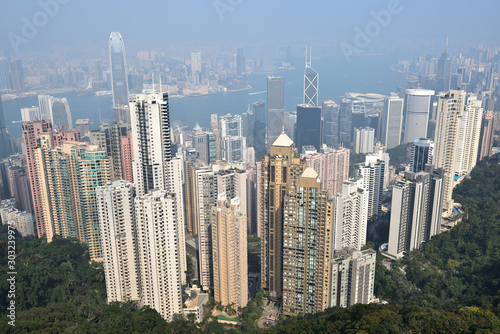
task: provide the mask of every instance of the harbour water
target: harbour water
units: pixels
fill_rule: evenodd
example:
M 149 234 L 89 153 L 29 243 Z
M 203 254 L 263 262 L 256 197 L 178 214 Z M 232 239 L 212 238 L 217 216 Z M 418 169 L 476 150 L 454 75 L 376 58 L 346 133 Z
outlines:
M 352 63 L 347 63 L 343 57 L 337 57 L 318 59 L 313 59 L 312 66 L 319 74 L 319 100 L 332 99 L 338 102 L 346 92 L 389 94 L 399 86 L 406 84 L 406 78 L 397 72 L 391 71 L 390 67 L 397 63 L 398 59 L 394 57 L 382 56 L 362 56 L 352 58 Z M 253 89 L 170 100 L 170 114 L 171 122 L 175 124 L 182 124 L 191 129 L 198 121 L 202 127 L 210 127 L 210 114 L 240 114 L 246 111 L 249 104 L 260 99 L 266 100 L 267 76 L 263 75 L 249 75 L 247 79 Z M 93 121 L 92 128 L 96 128 L 100 121 L 113 121 L 112 101 L 111 96 L 81 95 L 77 92 L 63 94 L 54 95 L 58 97 L 66 97 L 69 103 L 74 124 L 76 119 L 87 118 Z M 304 65 L 303 60 L 297 59 L 291 64 L 296 69 L 279 71 L 274 74 L 285 77 L 285 110 L 295 110 L 297 104 L 302 103 Z M 12 123 L 21 120 L 20 108 L 36 106 L 38 101 L 36 96 L 7 101 L 3 103 L 5 118 L 9 132 L 13 138 L 21 138 L 21 123 Z

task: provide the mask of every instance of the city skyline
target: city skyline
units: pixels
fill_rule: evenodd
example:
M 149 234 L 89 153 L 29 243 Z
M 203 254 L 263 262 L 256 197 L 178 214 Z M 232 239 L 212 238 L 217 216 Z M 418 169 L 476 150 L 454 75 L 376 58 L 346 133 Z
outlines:
M 455 22 L 470 20 L 459 4 L 404 1 L 312 4 L 301 10 L 299 1 L 255 2 L 217 0 L 201 4 L 167 4 L 152 0 L 147 6 L 169 14 L 166 20 L 136 25 L 138 8 L 127 1 L 119 6 L 91 1 L 86 4 L 64 0 L 43 0 L 22 8 L 16 2 L 0 27 L 8 26 L 0 40 L 0 218 L 9 244 L 7 278 L 8 298 L 6 314 L 30 328 L 23 317 L 36 308 L 47 322 L 59 322 L 68 328 L 99 326 L 109 331 L 124 323 L 123 332 L 160 330 L 155 323 L 162 321 L 170 331 L 219 332 L 229 329 L 256 332 L 271 328 L 288 333 L 296 323 L 335 313 L 336 321 L 347 332 L 354 316 L 381 320 L 359 304 L 378 304 L 366 309 L 387 315 L 401 305 L 413 305 L 423 319 L 437 310 L 460 314 L 492 315 L 498 298 L 482 290 L 495 291 L 491 268 L 495 267 L 494 242 L 498 176 L 485 170 L 497 170 L 500 150 L 500 43 L 485 25 L 466 27 Z M 480 18 L 493 21 L 494 4 Z M 83 27 L 81 19 L 92 7 L 91 21 Z M 46 309 L 67 312 L 53 318 Z M 386 330 L 385 319 L 374 330 Z

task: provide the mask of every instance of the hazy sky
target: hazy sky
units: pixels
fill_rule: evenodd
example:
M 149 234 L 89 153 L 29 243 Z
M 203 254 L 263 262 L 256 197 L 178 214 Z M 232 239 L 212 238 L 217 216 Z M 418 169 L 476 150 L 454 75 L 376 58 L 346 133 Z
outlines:
M 106 44 L 110 31 L 120 31 L 126 41 L 128 50 L 161 49 L 170 44 L 190 43 L 196 46 L 214 43 L 257 43 L 262 42 L 285 43 L 337 43 L 344 42 L 354 46 L 355 28 L 365 29 L 373 19 L 371 12 L 386 9 L 391 6 L 397 9 L 384 26 L 379 26 L 368 44 L 372 47 L 377 43 L 392 43 L 396 40 L 405 39 L 409 42 L 426 40 L 445 41 L 449 36 L 451 46 L 459 41 L 494 44 L 498 43 L 500 1 L 433 0 L 386 0 L 382 1 L 364 0 L 349 1 L 333 0 L 314 1 L 278 0 L 188 0 L 182 1 L 156 0 L 130 1 L 88 0 L 8 0 L 0 0 L 0 50 L 13 49 L 9 37 L 15 40 L 20 53 L 31 51 L 48 51 L 60 46 L 86 48 L 96 48 Z M 56 10 L 53 5 L 44 10 L 51 15 L 43 14 L 42 4 L 61 3 Z M 37 31 L 23 30 L 23 26 L 38 23 Z

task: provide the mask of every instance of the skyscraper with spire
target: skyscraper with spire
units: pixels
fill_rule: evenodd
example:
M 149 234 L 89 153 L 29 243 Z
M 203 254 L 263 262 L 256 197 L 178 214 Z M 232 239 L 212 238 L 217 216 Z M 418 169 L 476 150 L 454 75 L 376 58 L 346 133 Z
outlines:
M 119 32 L 112 32 L 109 39 L 109 52 L 111 72 L 113 99 L 113 105 L 129 105 L 128 90 L 128 85 L 126 67 L 126 62 L 125 49 L 123 39 Z
M 438 61 L 437 76 L 437 92 L 445 92 L 450 89 L 451 71 L 451 60 L 448 51 L 448 41 L 447 39 L 445 50 L 441 55 Z
M 261 176 L 260 189 L 260 214 L 262 227 L 261 272 L 262 288 L 270 293 L 271 298 L 279 299 L 282 297 L 283 289 L 283 235 L 284 201 L 289 187 L 295 184 L 306 168 L 306 161 L 300 157 L 293 142 L 283 131 L 271 145 L 270 153 L 262 158 L 260 172 Z
M 318 84 L 319 76 L 317 72 L 311 67 L 311 59 L 312 61 L 311 49 L 307 50 L 306 47 L 306 58 L 304 78 L 304 91 L 303 104 L 314 106 L 318 106 Z

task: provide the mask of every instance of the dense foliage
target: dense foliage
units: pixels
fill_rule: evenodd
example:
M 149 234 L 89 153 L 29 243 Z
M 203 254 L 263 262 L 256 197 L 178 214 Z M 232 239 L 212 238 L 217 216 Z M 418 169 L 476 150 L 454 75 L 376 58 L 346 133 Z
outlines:
M 381 298 L 403 304 L 427 306 L 436 306 L 448 309 L 454 309 L 464 306 L 476 306 L 498 312 L 500 299 L 500 166 L 497 162 L 489 163 L 482 161 L 473 171 L 470 179 L 465 181 L 454 190 L 455 201 L 461 203 L 465 212 L 464 221 L 450 231 L 439 235 L 423 245 L 421 250 L 411 252 L 401 260 L 396 262 L 391 271 L 381 265 L 377 266 L 376 281 L 376 295 Z
M 490 333 L 500 331 L 500 319 L 490 311 L 483 311 L 473 307 L 466 307 L 454 312 L 446 311 L 434 308 L 410 306 L 368 304 L 370 305 L 356 305 L 347 309 L 338 307 L 329 309 L 322 313 L 288 319 L 280 323 L 269 332 L 273 333 L 378 333 L 453 333 L 484 332 Z
M 80 305 L 84 303 L 91 305 L 105 304 L 105 288 L 102 264 L 90 262 L 86 246 L 75 240 L 56 237 L 50 244 L 43 239 L 24 239 L 18 236 L 15 243 L 16 251 L 15 265 L 16 277 L 16 311 L 26 310 L 36 307 L 43 307 L 50 303 L 71 303 L 75 305 Z M 7 253 L 7 226 L 3 225 L 0 234 L 0 269 L 0 295 L 6 296 L 9 288 L 7 280 L 7 268 Z M 6 298 L 0 298 L 1 313 L 5 310 L 8 302 Z

